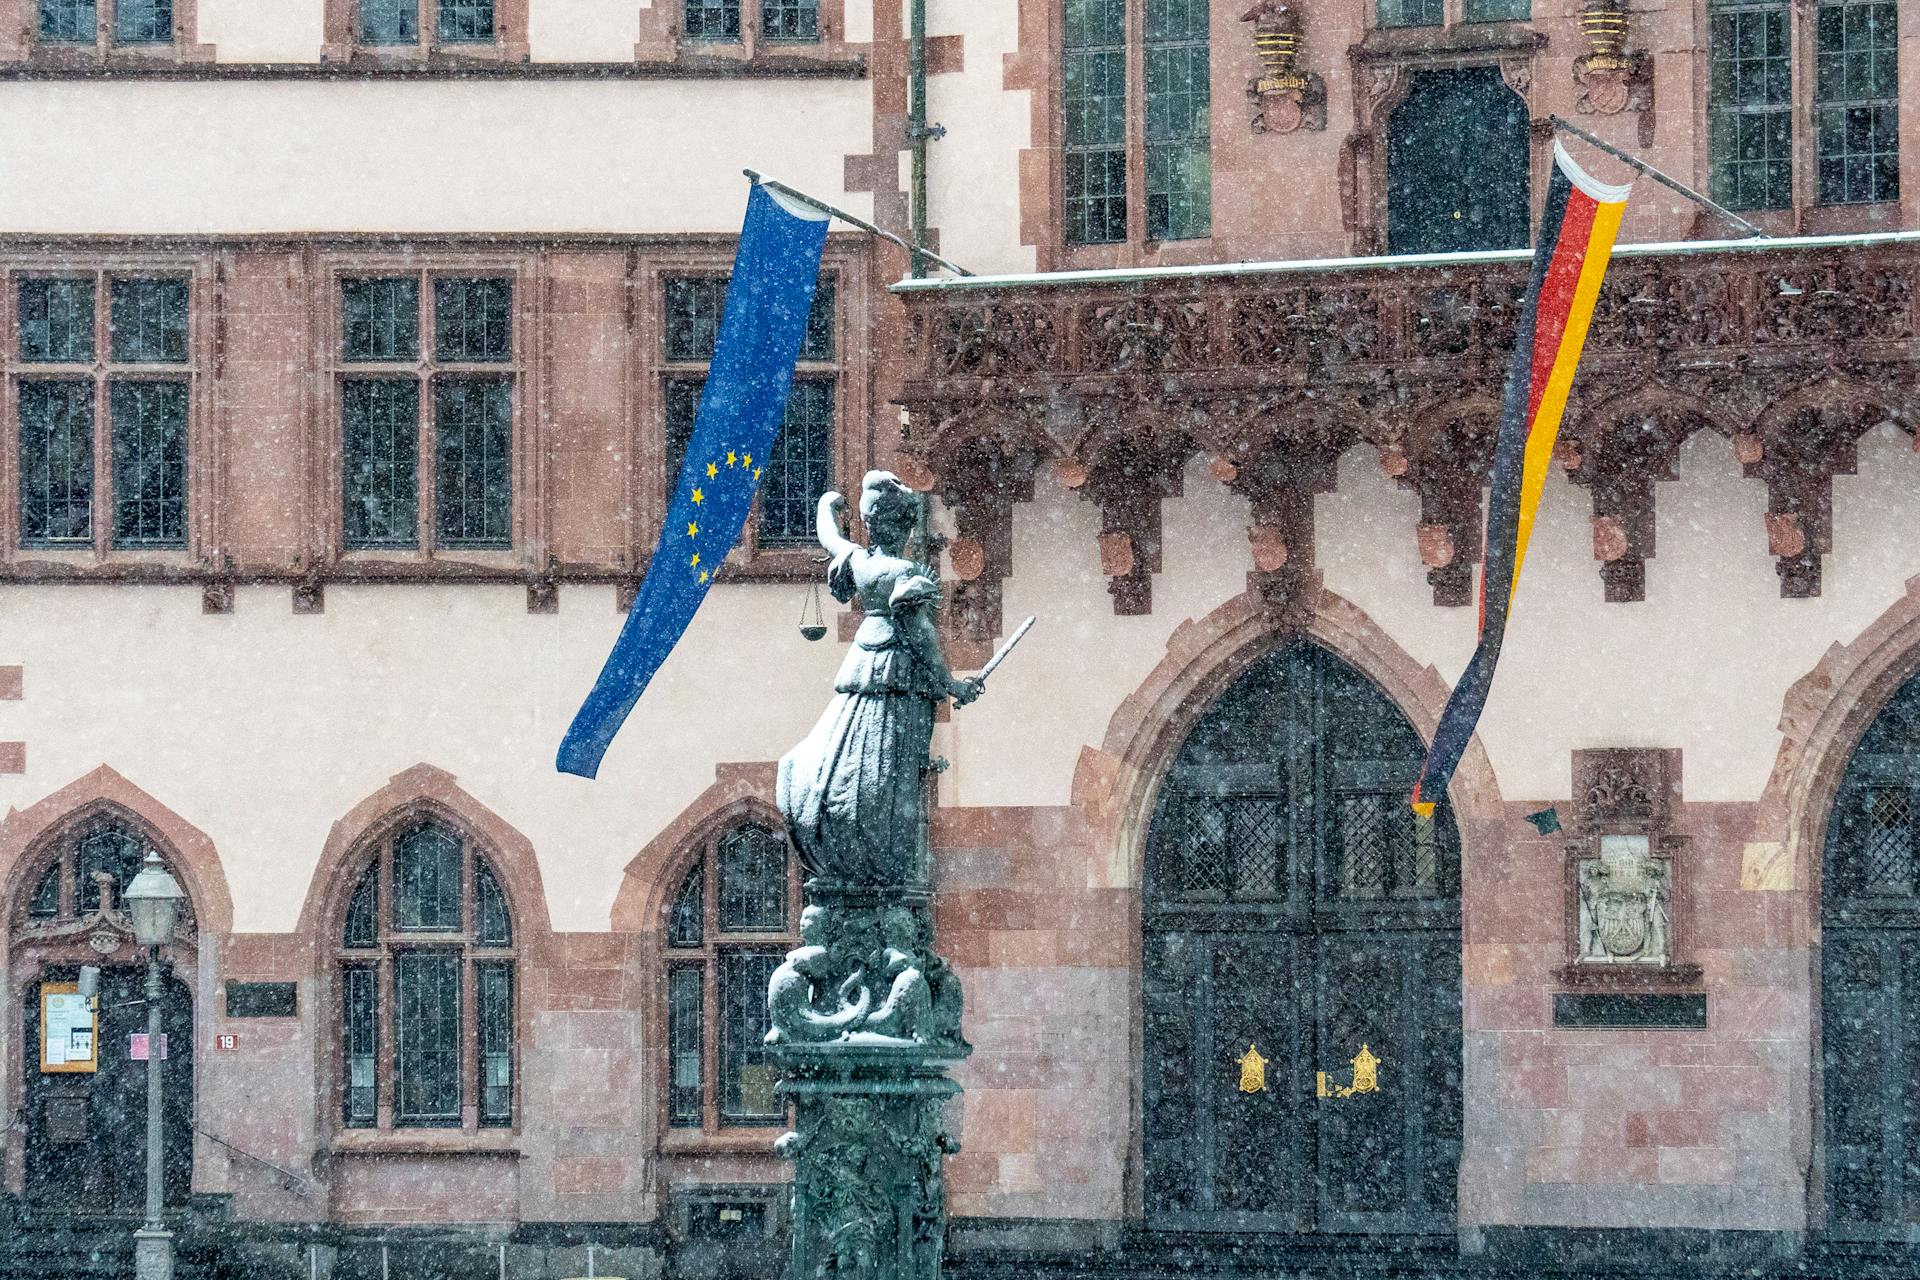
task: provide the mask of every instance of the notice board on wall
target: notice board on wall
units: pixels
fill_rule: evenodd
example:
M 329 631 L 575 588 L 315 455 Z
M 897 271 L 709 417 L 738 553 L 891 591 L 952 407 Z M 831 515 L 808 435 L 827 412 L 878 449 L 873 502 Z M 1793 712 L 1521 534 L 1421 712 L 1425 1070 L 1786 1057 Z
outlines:
M 98 1057 L 97 1015 L 89 998 L 81 995 L 77 983 L 49 983 L 41 985 L 41 1039 L 40 1068 L 43 1073 L 91 1073 L 97 1071 Z

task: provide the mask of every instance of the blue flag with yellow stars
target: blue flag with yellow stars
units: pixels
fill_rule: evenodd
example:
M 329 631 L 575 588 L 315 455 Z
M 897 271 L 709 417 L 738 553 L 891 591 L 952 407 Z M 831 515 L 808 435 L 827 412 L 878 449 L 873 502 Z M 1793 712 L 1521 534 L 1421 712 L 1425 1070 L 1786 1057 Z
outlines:
M 656 550 L 613 650 L 559 748 L 558 770 L 593 778 L 612 739 L 704 600 L 719 566 L 741 534 L 782 420 L 816 287 L 829 216 L 753 184 L 712 361 L 680 476 Z

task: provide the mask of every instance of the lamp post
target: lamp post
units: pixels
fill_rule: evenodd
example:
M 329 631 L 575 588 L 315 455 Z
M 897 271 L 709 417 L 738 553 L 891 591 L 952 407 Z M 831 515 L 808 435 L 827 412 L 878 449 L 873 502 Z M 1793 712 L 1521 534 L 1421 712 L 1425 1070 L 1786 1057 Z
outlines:
M 136 942 L 148 950 L 146 989 L 147 1019 L 147 1123 L 145 1224 L 135 1235 L 135 1280 L 171 1280 L 173 1272 L 173 1237 L 163 1222 L 163 1161 L 161 1029 L 162 1025 L 162 982 L 160 952 L 173 938 L 183 892 L 154 849 L 149 849 L 142 868 L 122 895 L 132 922 Z

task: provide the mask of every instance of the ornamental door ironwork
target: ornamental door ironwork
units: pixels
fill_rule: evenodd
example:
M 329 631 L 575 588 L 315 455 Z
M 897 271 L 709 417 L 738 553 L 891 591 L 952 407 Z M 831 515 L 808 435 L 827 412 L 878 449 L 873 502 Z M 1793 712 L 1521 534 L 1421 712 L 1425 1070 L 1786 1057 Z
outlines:
M 1827 1231 L 1841 1238 L 1920 1240 L 1920 1103 L 1912 1082 L 1920 1063 L 1920 676 L 1900 689 L 1868 728 L 1848 765 L 1828 823 L 1822 890 L 1821 973 Z
M 1146 1213 L 1152 1227 L 1212 1230 L 1424 1233 L 1453 1231 L 1461 1133 L 1460 931 L 1457 828 L 1446 804 L 1431 821 L 1417 820 L 1407 803 L 1425 748 L 1409 722 L 1368 678 L 1317 646 L 1296 644 L 1264 657 L 1234 683 L 1191 733 L 1163 784 L 1149 832 L 1143 927 L 1143 1141 Z

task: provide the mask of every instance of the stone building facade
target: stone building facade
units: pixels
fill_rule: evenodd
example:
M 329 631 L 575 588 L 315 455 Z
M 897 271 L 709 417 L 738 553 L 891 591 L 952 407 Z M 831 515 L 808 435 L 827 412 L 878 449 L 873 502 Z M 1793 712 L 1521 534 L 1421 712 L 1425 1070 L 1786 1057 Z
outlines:
M 1698 0 L 1620 8 L 1535 0 L 1332 0 L 1288 10 L 1186 0 L 926 0 L 930 239 L 979 279 L 912 283 L 895 248 L 836 231 L 772 482 L 700 615 L 591 783 L 554 773 L 551 752 L 611 643 L 658 533 L 752 166 L 894 229 L 913 219 L 911 0 L 19 0 L 0 28 L 0 422 L 0 799 L 2 1274 L 83 1242 L 113 1252 L 137 1195 L 135 1065 L 114 1008 L 101 1014 L 95 1072 L 50 1070 L 45 998 L 86 962 L 120 982 L 137 960 L 112 897 L 141 849 L 160 849 L 188 891 L 192 927 L 172 953 L 169 1188 L 194 1267 L 251 1275 L 772 1275 L 782 1253 L 781 1106 L 758 1041 L 766 967 L 796 936 L 799 889 L 772 804 L 773 762 L 811 725 L 856 620 L 828 609 L 823 643 L 795 634 L 819 569 L 804 536 L 811 496 L 885 465 L 933 496 L 951 650 L 971 668 L 1027 614 L 1042 620 L 981 701 L 938 724 L 937 930 L 966 984 L 970 1041 L 948 1181 L 957 1274 L 1327 1264 L 1393 1249 L 1434 1274 L 1595 1250 L 1632 1270 L 1911 1265 L 1909 1074 L 1920 747 L 1910 741 L 1920 634 L 1913 557 L 1920 205 L 1920 19 L 1893 0 Z M 1399 799 L 1472 644 L 1483 478 L 1557 114 L 1710 193 L 1771 234 L 1753 242 L 1650 180 L 1637 185 L 1547 490 L 1495 695 L 1438 820 L 1416 825 Z

